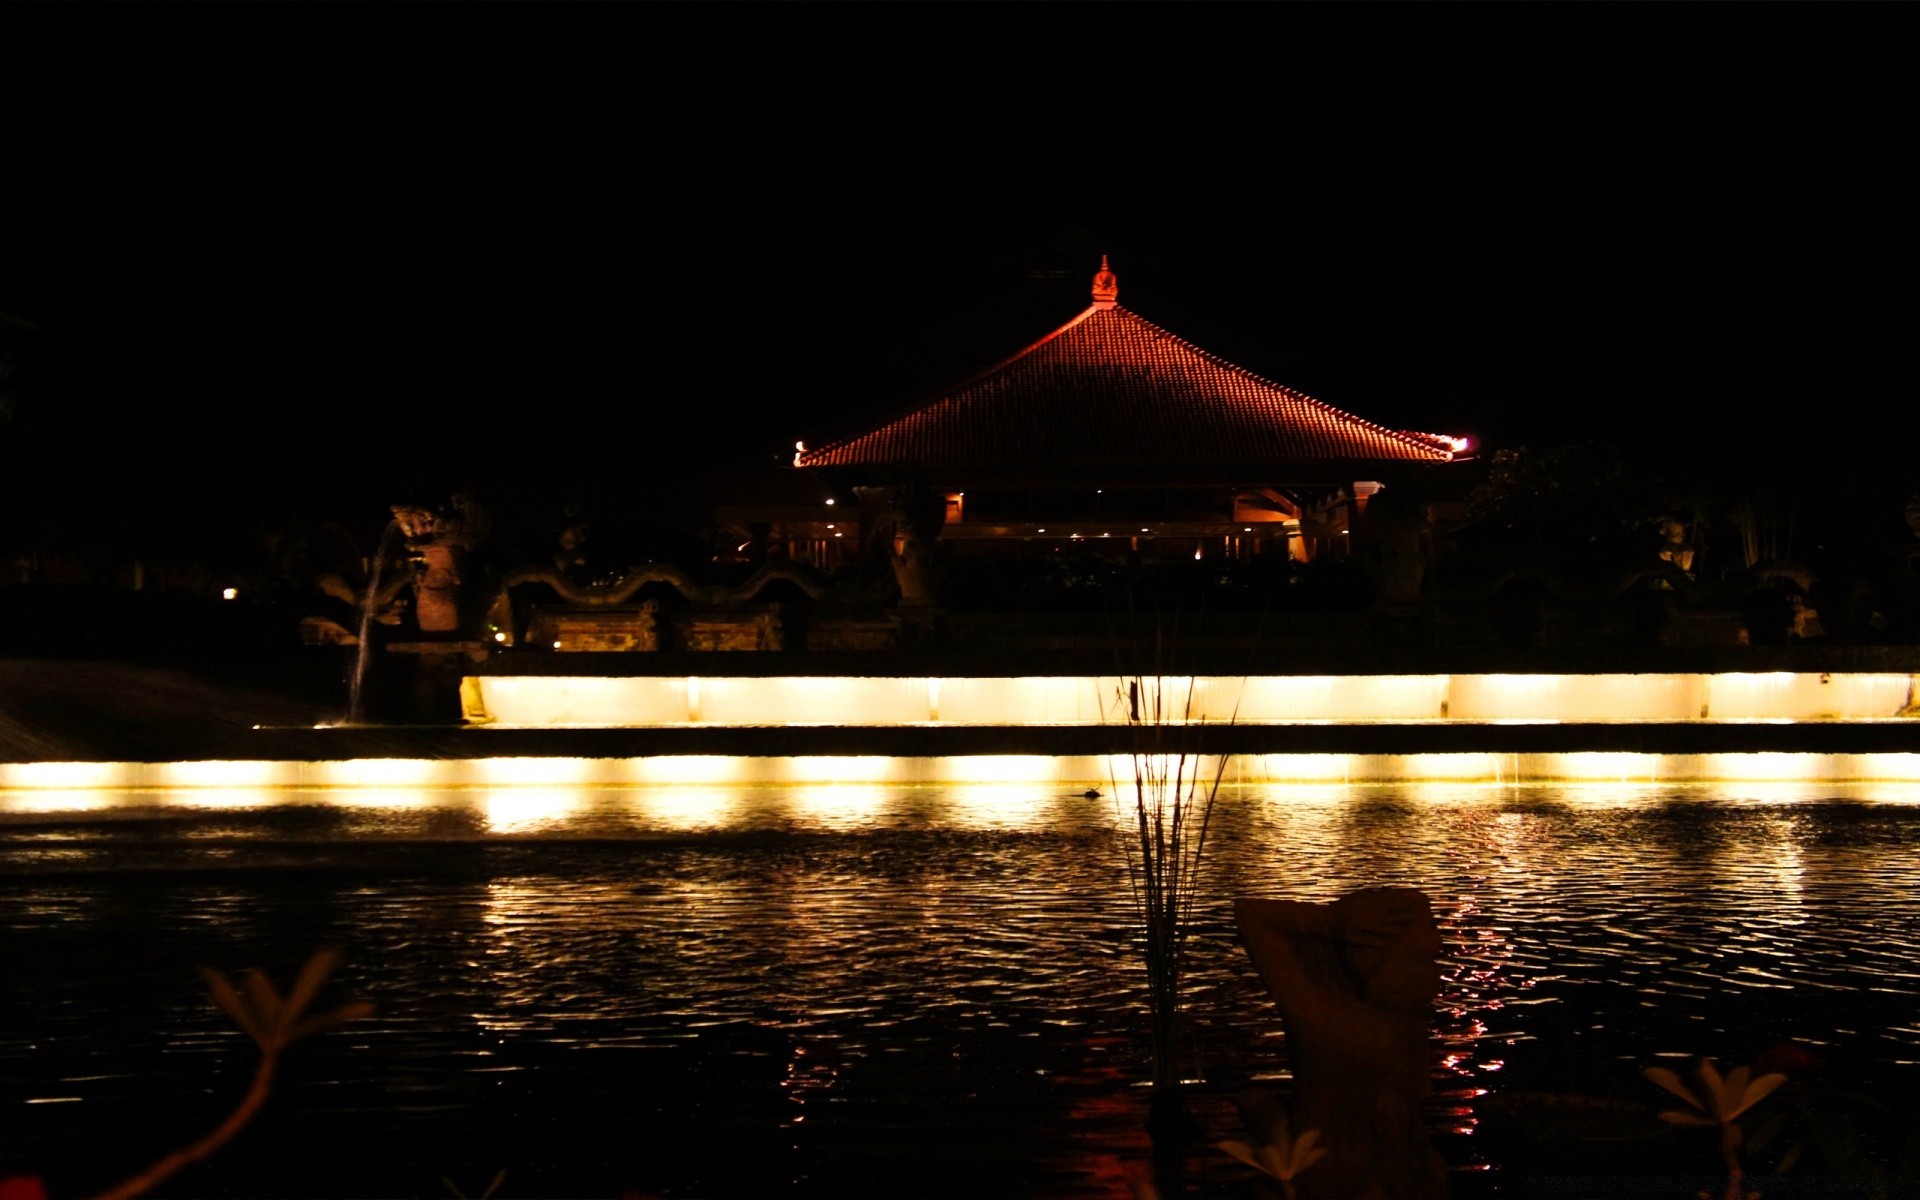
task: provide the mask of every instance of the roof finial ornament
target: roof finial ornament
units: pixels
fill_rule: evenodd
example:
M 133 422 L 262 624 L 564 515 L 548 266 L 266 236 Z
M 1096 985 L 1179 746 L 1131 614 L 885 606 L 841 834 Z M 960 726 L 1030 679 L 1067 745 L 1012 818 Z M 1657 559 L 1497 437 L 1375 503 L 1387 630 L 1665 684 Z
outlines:
M 1092 288 L 1093 307 L 1097 310 L 1110 310 L 1117 306 L 1118 285 L 1116 276 L 1109 268 L 1107 256 L 1103 254 L 1100 271 L 1093 277 Z

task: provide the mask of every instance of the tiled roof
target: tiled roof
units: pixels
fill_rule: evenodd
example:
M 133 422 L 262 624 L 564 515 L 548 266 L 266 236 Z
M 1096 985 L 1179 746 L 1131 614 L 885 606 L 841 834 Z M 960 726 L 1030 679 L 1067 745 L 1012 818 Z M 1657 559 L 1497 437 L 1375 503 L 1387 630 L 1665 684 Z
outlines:
M 795 454 L 795 467 L 880 467 L 941 470 L 1029 466 L 1053 469 L 1374 462 L 1446 462 L 1455 455 L 1444 437 L 1384 428 L 1225 362 L 1118 305 L 1095 305 L 1039 342 L 919 408 L 874 430 Z

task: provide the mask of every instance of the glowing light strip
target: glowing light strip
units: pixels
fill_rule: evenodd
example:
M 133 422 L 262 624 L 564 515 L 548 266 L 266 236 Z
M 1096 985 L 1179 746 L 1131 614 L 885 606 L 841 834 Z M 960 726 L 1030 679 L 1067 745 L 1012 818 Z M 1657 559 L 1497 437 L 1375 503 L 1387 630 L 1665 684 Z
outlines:
M 1142 705 L 1151 705 L 1155 685 L 1168 718 L 1263 724 L 1438 721 L 1521 723 L 1733 720 L 1846 721 L 1907 719 L 1915 693 L 1913 676 L 1902 674 L 1732 673 L 1711 674 L 1625 673 L 1594 675 L 1535 674 L 1166 678 L 1150 685 Z M 1125 722 L 1129 681 L 1116 676 L 998 677 L 671 677 L 475 676 L 468 680 L 489 723 L 503 728 L 577 728 L 777 725 L 894 726 L 929 724 L 1012 726 L 1096 725 Z
M 916 785 L 1041 787 L 1075 791 L 1130 786 L 1134 765 L 1128 755 L 1090 756 L 1007 755 L 898 757 L 858 755 L 777 757 L 671 756 L 602 759 L 529 757 L 458 760 L 369 760 L 365 763 L 219 762 L 84 764 L 86 772 L 57 770 L 76 764 L 13 764 L 0 767 L 0 812 L 72 811 L 148 801 L 240 808 L 321 802 L 384 807 L 426 802 L 423 791 L 540 792 L 544 808 L 565 805 L 558 798 L 596 788 L 723 789 L 766 786 L 854 790 Z M 1447 754 L 1252 754 L 1229 756 L 1223 778 L 1226 783 L 1351 785 L 1426 782 L 1473 784 L 1587 783 L 1640 785 L 1715 782 L 1800 784 L 1861 783 L 1914 786 L 1920 799 L 1920 753 L 1486 753 Z M 1210 782 L 1220 760 L 1209 756 L 1187 763 L 1188 774 Z

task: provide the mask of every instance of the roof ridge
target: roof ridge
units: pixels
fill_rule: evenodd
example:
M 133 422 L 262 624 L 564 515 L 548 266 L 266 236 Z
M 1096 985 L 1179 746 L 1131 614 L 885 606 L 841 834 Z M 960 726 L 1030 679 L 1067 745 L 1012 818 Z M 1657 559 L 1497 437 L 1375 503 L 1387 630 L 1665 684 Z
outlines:
M 1096 303 L 1033 342 L 898 412 L 895 416 L 856 433 L 835 439 L 809 451 L 797 442 L 793 465 L 798 468 L 829 465 L 864 442 L 875 448 L 872 440 L 918 419 L 937 422 L 955 418 L 934 415 L 949 401 L 959 402 L 985 382 L 1010 371 L 1061 337 L 1088 325 L 1093 318 L 1111 316 L 1118 327 L 1101 325 L 1110 332 L 1089 337 L 1147 338 L 1149 342 L 1165 342 L 1180 355 L 1187 356 L 1208 368 L 1270 397 L 1278 395 L 1287 403 L 1298 403 L 1319 416 L 1308 419 L 1324 429 L 1345 427 L 1342 439 L 1375 438 L 1429 461 L 1452 461 L 1461 448 L 1457 442 L 1444 436 L 1391 428 L 1335 406 L 1312 395 L 1269 378 L 1214 353 L 1138 313 L 1116 303 Z M 956 415 L 968 411 L 967 405 L 947 411 Z
M 1366 428 L 1428 448 L 1442 451 L 1452 455 L 1454 449 L 1436 436 L 1396 429 L 1382 425 L 1340 408 L 1298 389 L 1271 379 L 1220 356 L 1190 341 L 1179 334 L 1124 306 L 1116 304 L 1114 309 L 1177 341 L 1184 347 L 1213 363 L 1262 385 L 1287 393 L 1336 416 L 1353 422 Z
M 929 399 L 920 400 L 875 427 L 830 442 L 796 456 L 795 467 L 805 466 L 799 459 L 816 457 L 843 448 L 895 423 L 927 410 L 979 382 L 1009 367 L 1081 324 L 1101 310 L 1098 306 L 1089 306 L 1071 319 L 1035 341 L 986 368 L 976 372 L 942 389 Z

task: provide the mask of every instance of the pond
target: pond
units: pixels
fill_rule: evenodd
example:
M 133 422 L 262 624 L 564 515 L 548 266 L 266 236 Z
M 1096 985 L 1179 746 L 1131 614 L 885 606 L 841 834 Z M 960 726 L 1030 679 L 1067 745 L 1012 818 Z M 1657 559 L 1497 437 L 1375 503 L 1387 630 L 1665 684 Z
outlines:
M 41 1172 L 57 1196 L 100 1188 L 215 1124 L 245 1088 L 252 1062 L 242 1036 L 208 1005 L 194 965 L 263 966 L 284 981 L 320 943 L 346 951 L 331 993 L 374 1001 L 375 1017 L 297 1046 L 266 1112 L 236 1142 L 159 1193 L 206 1196 L 443 1196 L 479 1192 L 504 1168 L 503 1196 L 1096 1196 L 1124 1194 L 1127 1165 L 1144 1159 L 1144 995 L 1126 867 L 1113 839 L 1114 802 L 1038 786 L 117 792 L 0 792 L 0 1172 Z M 1437 1023 L 1433 1126 L 1461 1194 L 1525 1194 L 1484 1128 L 1491 1101 L 1516 1088 L 1658 1098 L 1637 1068 L 1711 1052 L 1729 1065 L 1791 1040 L 1851 1088 L 1911 1091 L 1920 1072 L 1920 789 L 1726 784 L 1710 786 L 1244 786 L 1221 790 L 1195 927 L 1191 1015 L 1209 1137 L 1236 1135 L 1229 1094 L 1247 1084 L 1285 1087 L 1286 1057 L 1277 1017 L 1232 934 L 1229 900 L 1238 894 L 1325 900 L 1362 885 L 1412 885 L 1432 896 L 1449 946 Z M 1233 1164 L 1197 1159 L 1196 1194 L 1246 1195 Z

